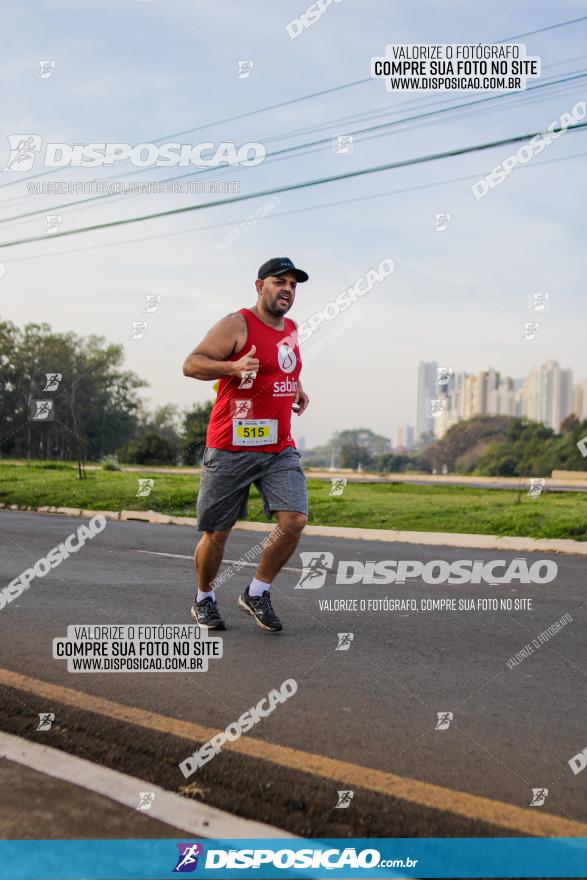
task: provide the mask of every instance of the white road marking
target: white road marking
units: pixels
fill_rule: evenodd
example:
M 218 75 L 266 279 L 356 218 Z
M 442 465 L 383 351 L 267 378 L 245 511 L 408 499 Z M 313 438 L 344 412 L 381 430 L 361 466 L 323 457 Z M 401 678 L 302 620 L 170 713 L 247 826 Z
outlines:
M 185 559 L 189 559 L 193 560 L 193 555 L 174 554 L 170 553 L 153 551 L 149 551 L 140 549 L 134 549 L 133 547 L 132 552 L 136 552 L 167 557 Z
M 140 549 L 134 549 L 134 552 L 142 553 L 167 557 L 193 560 L 193 555 L 186 555 L 144 550 Z M 258 566 L 258 562 L 244 562 L 240 560 L 223 559 L 221 564 L 237 564 L 242 567 L 251 567 L 255 568 Z M 281 571 L 296 573 L 302 573 L 304 569 L 284 566 Z
M 130 776 L 56 749 L 5 733 L 0 731 L 0 757 L 22 765 L 46 775 L 89 790 L 132 809 L 142 814 L 194 835 L 209 838 L 295 838 L 296 836 L 275 827 L 242 818 L 166 790 L 149 782 Z M 138 811 L 139 792 L 155 792 L 155 797 L 148 811 Z

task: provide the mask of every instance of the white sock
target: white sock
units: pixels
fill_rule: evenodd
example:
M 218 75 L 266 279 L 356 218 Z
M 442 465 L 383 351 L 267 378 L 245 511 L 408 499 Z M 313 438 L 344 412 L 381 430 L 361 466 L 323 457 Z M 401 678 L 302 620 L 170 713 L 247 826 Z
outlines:
M 258 597 L 262 595 L 271 588 L 271 583 L 267 583 L 260 580 L 255 577 L 251 582 L 249 586 L 249 595 L 254 597 Z
M 206 598 L 206 597 L 210 597 L 215 602 L 215 592 L 214 590 L 206 592 L 201 591 L 198 587 L 198 589 L 196 598 L 196 602 L 200 602 Z

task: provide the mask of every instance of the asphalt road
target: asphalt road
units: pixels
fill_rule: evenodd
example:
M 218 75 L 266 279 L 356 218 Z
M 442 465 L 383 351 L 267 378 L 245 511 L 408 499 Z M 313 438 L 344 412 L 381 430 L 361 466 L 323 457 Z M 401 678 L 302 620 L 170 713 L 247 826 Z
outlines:
M 587 824 L 586 771 L 573 775 L 567 761 L 587 746 L 585 730 L 585 560 L 577 556 L 552 556 L 560 569 L 552 584 L 470 585 L 425 584 L 337 585 L 331 572 L 319 590 L 294 589 L 299 572 L 281 572 L 271 594 L 286 629 L 279 635 L 264 634 L 235 605 L 255 568 L 247 567 L 233 574 L 216 594 L 226 622 L 223 659 L 211 661 L 208 672 L 68 673 L 65 661 L 52 658 L 52 642 L 71 624 L 189 624 L 194 577 L 190 558 L 198 534 L 190 528 L 109 521 L 104 531 L 0 611 L 1 666 L 41 684 L 18 686 L 0 671 L 0 699 L 3 730 L 91 760 L 201 800 L 220 809 L 306 836 L 522 836 L 538 814 Z M 0 510 L 0 587 L 5 585 L 72 533 L 83 519 Z M 331 552 L 336 561 L 512 559 L 518 554 L 304 536 L 288 568 L 302 570 L 299 552 Z M 234 744 L 241 749 L 224 750 L 186 782 L 177 765 L 204 742 L 189 741 L 180 721 L 220 731 L 289 677 L 298 683 L 298 692 Z M 531 610 L 392 611 L 326 610 L 324 600 L 403 599 L 489 599 L 531 600 Z M 114 818 L 96 802 L 93 836 L 142 836 L 132 811 Z M 127 717 L 112 717 L 83 700 L 76 705 L 43 694 L 43 682 L 128 707 Z M 505 662 L 566 613 L 573 621 L 511 670 Z M 259 532 L 234 531 L 224 557 L 238 560 L 259 540 Z M 45 826 L 48 836 L 63 836 L 61 809 L 38 787 L 40 808 L 52 821 Z M 544 807 L 529 807 L 533 787 L 550 789 Z M 482 817 L 467 794 L 499 803 Z M 56 713 L 51 731 L 37 731 L 38 712 Z M 177 722 L 177 729 L 164 729 L 139 709 Z M 340 789 L 355 791 L 348 809 L 336 808 Z M 27 808 L 27 771 L 20 770 L 22 814 Z M 436 730 L 437 713 L 454 713 L 448 729 Z M 336 650 L 342 632 L 354 633 L 349 649 Z M 3 823 L 1 836 L 13 836 L 14 825 Z M 20 799 L 13 793 L 9 807 L 13 813 Z M 260 744 L 246 753 L 244 740 Z M 403 782 L 387 790 L 386 778 Z M 514 816 L 516 829 L 504 824 Z M 528 554 L 529 563 L 544 555 Z

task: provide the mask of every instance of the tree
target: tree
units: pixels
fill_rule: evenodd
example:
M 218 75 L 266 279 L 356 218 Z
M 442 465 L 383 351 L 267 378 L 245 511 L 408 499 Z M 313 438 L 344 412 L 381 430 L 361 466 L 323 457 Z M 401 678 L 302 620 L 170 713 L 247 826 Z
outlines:
M 552 463 L 555 459 L 547 453 L 555 450 L 552 442 L 555 436 L 554 431 L 541 423 L 516 418 L 510 420 L 502 436 L 492 441 L 478 460 L 476 466 L 476 473 L 483 475 L 520 476 L 548 476 L 552 469 Z M 550 458 L 550 465 L 546 462 Z
M 507 416 L 492 417 L 488 416 L 479 416 L 466 421 L 459 422 L 451 427 L 442 439 L 428 445 L 418 453 L 417 462 L 420 469 L 430 472 L 441 472 L 445 466 L 448 472 L 470 473 L 474 472 L 478 461 L 493 440 L 501 437 L 512 419 Z
M 571 413 L 562 422 L 560 428 L 560 433 L 565 434 L 563 433 L 574 432 L 579 426 L 579 420 L 575 414 Z
M 179 408 L 176 404 L 170 403 L 156 406 L 152 415 L 148 415 L 142 420 L 141 427 L 141 431 L 151 430 L 178 444 L 180 440 L 181 420 Z
M 401 453 L 397 453 L 389 452 L 378 457 L 376 465 L 379 472 L 384 473 L 388 472 L 397 473 L 415 469 L 415 458 L 413 454 Z
M 154 432 L 146 432 L 125 447 L 121 447 L 118 451 L 118 457 L 122 462 L 146 465 L 172 465 L 177 463 L 178 448 L 176 443 Z
M 587 420 L 581 423 L 571 414 L 563 422 L 558 434 L 542 423 L 505 416 L 488 416 L 478 417 L 453 425 L 441 440 L 427 446 L 417 456 L 418 466 L 423 470 L 439 472 L 446 464 L 447 470 L 454 473 L 464 473 L 491 476 L 549 476 L 554 469 L 587 470 L 587 458 L 581 457 L 576 445 L 587 433 Z
M 140 402 L 137 396 L 138 389 L 146 384 L 136 374 L 122 370 L 124 355 L 121 345 L 107 345 L 103 337 L 93 336 L 82 338 L 72 333 L 62 334 L 52 332 L 49 324 L 27 324 L 22 331 L 9 322 L 0 322 L 0 380 L 2 384 L 0 400 L 0 417 L 3 429 L 0 444 L 1 454 L 32 458 L 77 459 L 80 478 L 84 473 L 85 459 L 98 460 L 132 438 L 136 432 Z M 40 408 L 50 417 L 40 420 L 33 419 Z M 50 401 L 41 407 L 33 401 Z
M 374 459 L 368 449 L 352 441 L 347 441 L 341 445 L 339 455 L 339 466 L 343 468 L 351 468 L 356 469 L 360 466 L 366 469 L 371 469 L 374 465 Z
M 17 445 L 17 439 L 15 434 L 20 423 L 24 418 L 24 407 L 19 392 L 19 377 L 13 355 L 19 341 L 20 332 L 12 322 L 0 321 L 0 416 L 2 428 L 2 438 L 0 446 L 0 455 L 9 455 Z
M 183 462 L 188 465 L 195 465 L 200 463 L 205 449 L 207 429 L 213 405 L 212 400 L 202 404 L 198 404 L 184 414 L 181 435 L 181 447 Z

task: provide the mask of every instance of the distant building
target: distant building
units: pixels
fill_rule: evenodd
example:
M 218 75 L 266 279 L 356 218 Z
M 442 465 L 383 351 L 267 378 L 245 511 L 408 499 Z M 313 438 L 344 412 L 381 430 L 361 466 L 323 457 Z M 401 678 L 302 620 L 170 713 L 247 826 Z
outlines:
M 494 390 L 490 391 L 488 395 L 488 405 L 486 413 L 489 415 L 499 415 L 516 416 L 518 413 L 518 403 L 519 393 L 515 388 L 515 383 L 513 379 L 509 377 L 505 377 L 497 386 Z
M 434 434 L 434 424 L 435 420 L 431 415 L 431 400 L 438 398 L 437 373 L 438 366 L 437 362 L 420 362 L 418 369 L 417 406 L 416 423 L 416 436 L 418 440 L 424 435 Z
M 448 379 L 438 385 L 436 362 L 420 362 L 418 372 L 417 423 L 417 440 L 425 433 L 432 434 L 436 440 L 441 439 L 454 424 L 480 415 L 522 417 L 542 423 L 558 431 L 563 420 L 572 412 L 581 420 L 587 419 L 587 379 L 573 386 L 571 370 L 561 368 L 557 362 L 551 360 L 531 370 L 527 378 L 516 379 L 502 375 L 493 368 L 472 375 L 463 371 L 451 373 Z M 405 438 L 398 427 L 398 447 Z
M 500 374 L 491 367 L 488 370 L 480 372 L 477 377 L 476 415 L 491 415 L 498 413 L 494 411 L 496 408 L 496 400 L 495 396 L 500 384 Z
M 562 369 L 556 361 L 550 360 L 538 367 L 532 369 L 524 384 L 522 391 L 522 415 L 530 420 L 541 422 L 559 432 L 561 423 L 572 412 L 572 370 Z
M 301 436 L 297 442 L 297 447 L 300 452 L 304 450 L 306 445 L 306 438 Z
M 571 409 L 573 414 L 581 421 L 587 418 L 587 378 L 572 387 L 572 398 Z
M 408 451 L 414 448 L 415 442 L 415 430 L 414 426 L 406 423 L 397 427 L 396 434 L 396 441 L 394 449 L 397 451 Z

